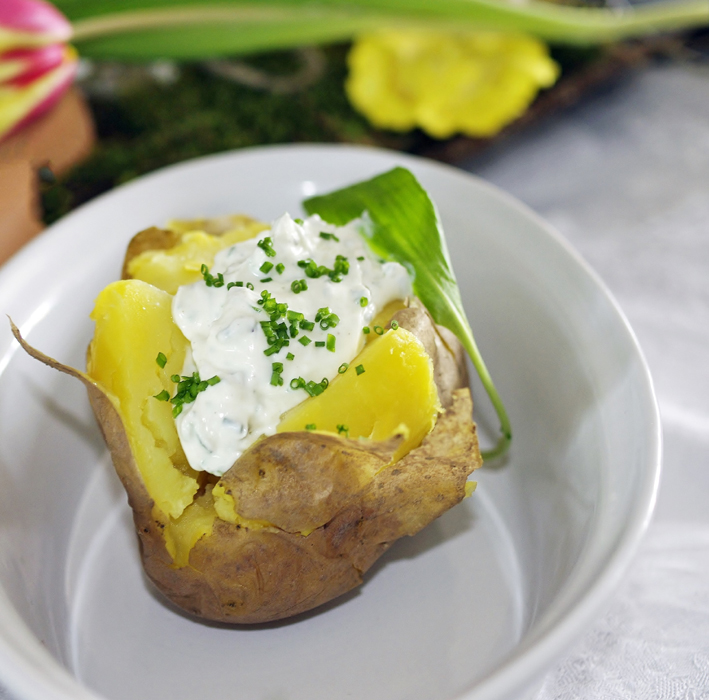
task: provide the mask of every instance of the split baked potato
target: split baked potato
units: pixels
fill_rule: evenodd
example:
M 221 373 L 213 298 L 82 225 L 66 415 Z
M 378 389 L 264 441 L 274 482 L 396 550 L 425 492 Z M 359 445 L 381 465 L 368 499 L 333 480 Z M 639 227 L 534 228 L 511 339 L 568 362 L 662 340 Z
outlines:
M 122 278 L 99 295 L 92 317 L 97 325 L 88 352 L 86 373 L 66 367 L 28 346 L 12 328 L 27 351 L 39 360 L 82 380 L 132 509 L 145 572 L 161 592 L 178 607 L 200 618 L 231 623 L 259 623 L 289 617 L 319 606 L 360 584 L 364 573 L 401 536 L 414 534 L 458 502 L 475 487 L 467 478 L 481 463 L 462 348 L 450 330 L 436 326 L 425 309 L 414 299 L 388 306 L 377 320 L 387 331 L 368 342 L 356 360 L 367 364 L 367 374 L 345 373 L 332 381 L 327 391 L 304 401 L 283 416 L 277 432 L 254 443 L 221 478 L 191 469 L 183 452 L 169 404 L 152 398 L 169 387 L 169 376 L 180 373 L 188 343 L 171 318 L 171 299 L 178 286 L 199 280 L 201 264 L 210 265 L 217 250 L 257 234 L 266 227 L 244 216 L 215 220 L 175 222 L 165 229 L 151 228 L 136 235 L 127 250 Z M 340 435 L 332 422 L 335 415 L 349 426 L 348 435 Z M 154 357 L 168 349 L 166 366 L 157 366 Z M 303 430 L 306 424 L 317 424 L 318 431 Z

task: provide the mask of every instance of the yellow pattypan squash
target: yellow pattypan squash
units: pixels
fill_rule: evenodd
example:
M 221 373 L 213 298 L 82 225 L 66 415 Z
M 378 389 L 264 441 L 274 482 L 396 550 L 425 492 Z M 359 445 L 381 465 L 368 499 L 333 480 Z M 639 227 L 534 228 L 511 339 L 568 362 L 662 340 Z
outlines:
M 459 132 L 470 136 L 489 137 L 523 114 L 540 89 L 553 85 L 559 74 L 559 67 L 550 57 L 545 44 L 530 36 L 492 32 L 464 32 L 458 33 L 418 30 L 377 32 L 360 37 L 354 44 L 348 58 L 350 73 L 345 87 L 353 105 L 377 127 L 404 132 L 419 127 L 436 138 L 447 138 Z

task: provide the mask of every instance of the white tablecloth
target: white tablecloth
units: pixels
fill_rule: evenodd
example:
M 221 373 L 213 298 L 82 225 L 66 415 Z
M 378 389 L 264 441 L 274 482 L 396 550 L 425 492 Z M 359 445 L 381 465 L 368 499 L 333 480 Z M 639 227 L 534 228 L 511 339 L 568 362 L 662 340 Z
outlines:
M 546 678 L 536 700 L 586 699 L 591 700 L 709 700 L 709 64 L 657 67 L 641 71 L 577 107 L 468 164 L 468 168 L 519 197 L 559 229 L 601 275 L 619 301 L 639 338 L 653 375 L 662 414 L 665 446 L 663 478 L 655 518 L 634 564 L 608 610 Z

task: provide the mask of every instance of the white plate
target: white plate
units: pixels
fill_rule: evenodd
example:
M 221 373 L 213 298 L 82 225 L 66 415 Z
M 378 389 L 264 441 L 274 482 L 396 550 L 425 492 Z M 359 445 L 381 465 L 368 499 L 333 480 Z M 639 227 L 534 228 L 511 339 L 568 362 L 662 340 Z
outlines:
M 137 230 L 174 218 L 244 212 L 269 221 L 287 210 L 297 216 L 303 197 L 332 190 L 402 164 L 412 170 L 438 203 L 469 318 L 514 425 L 514 444 L 506 466 L 478 472 L 479 491 L 417 536 L 398 543 L 373 570 L 360 590 L 315 612 L 283 623 L 244 629 L 202 624 L 176 613 L 152 592 L 141 574 L 129 511 L 79 384 L 28 359 L 6 331 L 0 345 L 0 681 L 23 700 L 228 697 L 242 700 L 404 700 L 517 698 L 580 633 L 618 582 L 648 521 L 658 484 L 660 441 L 657 411 L 648 371 L 628 325 L 601 283 L 568 246 L 535 215 L 490 185 L 457 170 L 399 154 L 355 147 L 290 146 L 246 150 L 183 163 L 124 186 L 67 216 L 19 254 L 0 273 L 0 312 L 11 314 L 31 343 L 65 362 L 80 366 L 92 331 L 89 315 L 97 291 L 119 275 L 125 245 Z M 478 385 L 476 414 L 484 440 L 491 444 L 498 425 Z

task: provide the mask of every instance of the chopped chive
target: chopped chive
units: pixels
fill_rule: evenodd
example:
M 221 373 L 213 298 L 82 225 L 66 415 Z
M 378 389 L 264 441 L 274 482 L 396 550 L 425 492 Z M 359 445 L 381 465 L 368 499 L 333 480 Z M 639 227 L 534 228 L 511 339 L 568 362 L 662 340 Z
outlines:
M 303 219 L 299 218 L 297 218 L 293 220 L 295 224 L 303 225 L 304 222 Z
M 299 323 L 300 328 L 307 331 L 311 331 L 314 329 L 315 325 L 313 322 L 305 320 L 301 320 Z
M 156 358 L 156 362 L 161 368 L 165 367 L 167 362 L 167 358 L 165 354 L 161 352 L 159 352 Z
M 340 240 L 335 234 L 324 232 L 320 232 L 319 235 L 322 238 L 326 240 L 333 240 L 337 242 L 341 241 Z
M 397 321 L 396 320 L 392 320 L 390 325 L 392 330 L 397 330 L 399 327 L 399 325 Z
M 291 353 L 290 352 L 286 355 L 286 359 L 289 360 L 293 360 L 295 356 Z
M 276 344 L 274 344 L 269 346 L 270 347 L 265 350 L 264 351 L 264 355 L 269 356 L 274 354 L 280 351 L 280 345 Z
M 343 424 L 338 424 L 336 427 L 339 435 L 344 433 L 346 437 L 348 437 L 349 429 L 347 425 Z
M 274 371 L 271 377 L 270 384 L 274 386 L 279 386 L 283 385 L 284 381 L 282 377 L 280 372 Z
M 183 404 L 175 405 L 172 412 L 173 418 L 177 418 L 182 411 L 183 409 Z
M 364 261 L 365 259 L 365 257 L 363 256 L 358 256 L 357 259 L 359 261 Z
M 312 430 L 316 430 L 316 424 L 312 423 L 305 425 L 305 430 L 312 431 Z
M 363 327 L 363 333 L 365 334 L 369 334 L 370 332 L 370 328 L 368 326 L 364 326 L 366 327 Z
M 384 330 L 381 326 L 377 325 L 375 325 L 374 328 L 375 333 L 378 335 L 383 335 L 384 331 Z
M 167 390 L 163 390 L 158 394 L 153 397 L 157 399 L 157 400 L 164 401 L 169 401 L 170 397 L 170 395 L 168 391 Z
M 271 277 L 268 277 L 258 280 L 262 283 L 264 283 L 272 281 L 273 278 Z
M 260 267 L 259 270 L 264 273 L 268 273 L 274 266 L 274 264 L 269 261 L 265 261 Z
M 247 288 L 251 290 L 254 290 L 254 286 L 251 282 L 247 282 L 246 285 Z
M 276 252 L 272 246 L 273 242 L 270 237 L 266 237 L 258 241 L 257 246 L 261 248 L 268 257 L 276 257 Z
M 175 374 L 171 376 L 171 381 L 173 381 L 175 383 L 179 383 L 180 381 L 180 375 L 176 374 Z
M 298 339 L 298 342 L 304 346 L 305 346 L 309 345 L 312 341 L 311 340 L 308 336 L 302 336 L 302 337 Z
M 276 362 L 272 363 L 272 370 L 278 372 L 282 372 L 283 370 L 283 363 L 279 362 Z
M 338 369 L 338 373 L 340 374 L 344 374 L 347 370 L 349 366 L 349 364 L 345 362 L 343 363 L 342 363 Z
M 365 372 L 365 368 L 361 364 L 357 366 L 356 367 L 355 369 L 358 376 Z
M 290 381 L 290 388 L 294 390 L 305 386 L 305 382 L 303 378 L 301 377 L 297 377 L 299 378 L 295 378 Z
M 368 298 L 363 296 L 363 297 L 360 298 L 360 302 L 359 302 L 361 307 L 366 307 L 368 304 Z
M 278 274 L 282 274 L 283 273 L 285 269 L 285 265 L 282 263 L 278 263 L 275 268 Z
M 315 347 L 325 347 L 326 344 L 325 341 L 315 341 Z
M 332 334 L 328 334 L 326 344 L 327 350 L 332 351 L 330 352 L 335 352 L 335 348 L 336 340 L 335 336 Z

